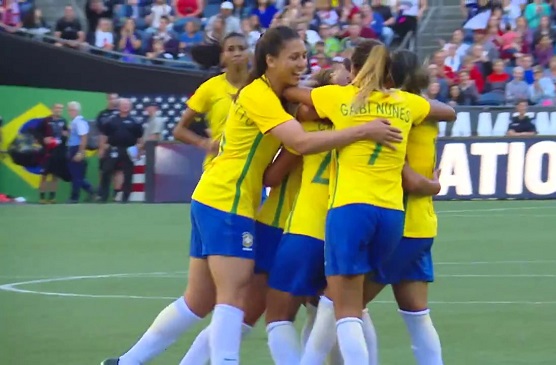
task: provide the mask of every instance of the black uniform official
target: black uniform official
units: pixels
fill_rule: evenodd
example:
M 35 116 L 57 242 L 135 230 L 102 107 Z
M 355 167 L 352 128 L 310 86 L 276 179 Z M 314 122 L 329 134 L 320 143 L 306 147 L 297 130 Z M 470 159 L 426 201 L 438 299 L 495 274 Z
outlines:
M 109 108 L 102 110 L 98 115 L 96 119 L 96 123 L 99 133 L 104 134 L 102 131 L 103 131 L 103 126 L 108 123 L 108 122 L 112 117 L 116 116 L 119 112 L 117 108 L 110 108 L 113 106 L 109 104 Z M 106 159 L 103 158 L 99 159 L 99 167 L 100 173 L 102 170 L 102 165 L 105 160 Z M 111 99 L 109 102 L 112 103 Z M 110 95 L 109 98 L 111 97 Z
M 132 146 L 136 145 L 141 139 L 143 132 L 142 124 L 130 115 L 130 102 L 122 99 L 119 113 L 113 116 L 102 126 L 101 133 L 107 137 L 107 146 L 101 168 L 101 184 L 99 193 L 101 202 L 106 202 L 108 198 L 111 178 L 117 166 L 121 166 L 124 176 L 124 180 L 122 188 L 123 193 L 122 202 L 128 202 L 131 193 L 134 164 L 130 157 L 127 149 Z

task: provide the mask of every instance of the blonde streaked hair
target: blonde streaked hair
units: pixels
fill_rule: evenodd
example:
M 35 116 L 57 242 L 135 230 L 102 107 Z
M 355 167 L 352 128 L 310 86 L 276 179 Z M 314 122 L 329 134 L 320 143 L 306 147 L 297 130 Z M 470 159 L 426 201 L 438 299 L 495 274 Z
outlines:
M 385 91 L 387 82 L 389 78 L 390 66 L 391 62 L 389 50 L 382 42 L 375 40 L 364 40 L 356 46 L 351 57 L 352 65 L 356 75 L 352 82 L 353 85 L 359 88 L 359 91 L 354 102 L 355 107 L 362 105 L 373 91 Z

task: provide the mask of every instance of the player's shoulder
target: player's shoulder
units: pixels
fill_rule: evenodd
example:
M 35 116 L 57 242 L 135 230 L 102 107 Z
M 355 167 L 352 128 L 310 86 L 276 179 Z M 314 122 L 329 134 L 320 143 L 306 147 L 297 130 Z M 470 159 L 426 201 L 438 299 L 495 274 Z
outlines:
M 272 94 L 276 97 L 269 84 L 266 78 L 262 77 L 254 80 L 243 88 L 240 93 L 240 97 L 249 98 L 253 98 L 265 96 Z
M 225 78 L 225 73 L 220 73 L 222 74 L 216 75 L 214 76 L 205 81 L 201 84 L 201 87 L 207 87 L 220 86 L 226 83 L 227 83 L 226 76 Z

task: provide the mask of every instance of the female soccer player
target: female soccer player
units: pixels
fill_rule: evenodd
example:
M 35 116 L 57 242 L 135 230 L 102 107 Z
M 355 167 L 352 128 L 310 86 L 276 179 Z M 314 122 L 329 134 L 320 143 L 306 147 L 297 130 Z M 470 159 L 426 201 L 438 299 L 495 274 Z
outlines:
M 215 156 L 218 151 L 220 140 L 232 101 L 239 88 L 246 84 L 248 73 L 248 51 L 245 36 L 238 33 L 230 33 L 224 39 L 222 45 L 222 62 L 226 69 L 224 73 L 211 78 L 203 83 L 187 101 L 187 107 L 179 123 L 174 127 L 173 134 L 176 139 L 187 144 L 194 145 L 208 151 L 203 166 L 205 169 Z M 208 127 L 209 138 L 205 138 L 188 129 L 198 114 L 205 114 Z
M 243 35 L 236 33 L 231 33 L 223 39 L 222 52 L 222 61 L 227 71 L 202 83 L 194 95 L 186 101 L 188 107 L 173 132 L 175 138 L 185 143 L 194 145 L 204 149 L 208 152 L 202 167 L 207 167 L 218 151 L 218 147 L 232 100 L 239 88 L 246 84 L 248 73 L 248 55 L 246 39 Z M 184 303 L 184 298 L 179 298 L 163 310 L 140 340 L 127 352 L 118 359 L 106 359 L 103 364 L 108 365 L 117 364 L 121 365 L 146 363 L 161 353 L 174 342 L 193 324 L 201 319 L 194 313 L 209 313 L 214 305 L 214 286 L 210 284 L 200 289 L 206 291 L 206 298 L 213 294 L 213 299 L 202 302 L 196 300 L 186 291 L 184 295 L 189 306 Z M 208 273 L 206 266 L 206 260 L 200 247 L 192 243 L 190 254 L 190 270 L 197 272 L 204 270 Z M 198 114 L 206 113 L 206 118 L 211 137 L 203 138 L 187 128 Z M 196 288 L 197 277 L 192 277 L 189 282 L 188 289 L 192 290 Z M 196 308 L 193 313 L 190 307 Z
M 231 365 L 239 363 L 239 354 L 246 293 L 253 275 L 255 252 L 255 217 L 263 187 L 263 172 L 277 152 L 281 142 L 302 154 L 316 153 L 339 147 L 361 140 L 371 139 L 390 144 L 400 142 L 400 132 L 383 120 L 376 120 L 339 131 L 305 132 L 299 122 L 283 109 L 278 96 L 287 87 L 297 85 L 306 65 L 306 50 L 296 31 L 286 27 L 277 27 L 267 31 L 257 44 L 255 55 L 255 63 L 247 85 L 240 90 L 230 110 L 221 141 L 219 154 L 204 172 L 192 196 L 191 211 L 191 243 L 193 252 L 200 252 L 205 259 L 191 260 L 189 270 L 188 284 L 184 298 L 178 298 L 175 303 L 161 313 L 151 328 L 150 335 L 143 343 L 151 343 L 145 348 L 152 352 L 155 343 L 158 351 L 166 347 L 185 331 L 204 317 L 214 308 L 211 324 L 210 339 L 211 365 Z
M 326 225 L 325 266 L 328 288 L 334 304 L 338 342 L 345 365 L 361 364 L 361 359 L 369 359 L 361 318 L 364 278 L 367 273 L 380 273 L 385 263 L 394 251 L 402 236 L 404 223 L 402 177 L 407 143 L 404 139 L 395 150 L 385 149 L 381 143 L 362 141 L 337 149 L 337 159 L 331 174 L 333 185 Z M 331 85 L 311 90 L 296 88 L 285 90 L 284 94 L 288 100 L 314 106 L 319 118 L 329 118 L 338 132 L 372 118 L 385 118 L 402 131 L 402 135 L 407 138 L 412 125 L 419 125 L 425 118 L 455 120 L 455 111 L 449 106 L 435 102 L 430 102 L 419 96 L 397 90 L 387 90 L 385 86 L 390 69 L 390 58 L 387 48 L 380 42 L 370 40 L 360 43 L 355 49 L 352 58 L 353 70 L 356 74 L 351 85 L 343 86 Z
M 255 237 L 258 243 L 255 255 L 255 272 L 248 290 L 249 299 L 245 304 L 245 314 L 242 332 L 243 337 L 249 334 L 266 309 L 267 276 L 272 266 L 278 245 L 281 239 L 286 220 L 293 205 L 294 200 L 298 192 L 301 181 L 301 161 L 298 155 L 293 157 L 288 173 L 278 176 L 267 169 L 264 175 L 264 185 L 272 187 L 269 196 L 262 204 L 256 215 L 255 230 Z M 202 365 L 208 363 L 210 356 L 210 347 L 209 343 L 210 331 L 210 325 L 198 335 L 179 365 Z M 283 164 L 282 158 L 278 158 L 275 162 L 278 166 Z
M 436 165 L 436 140 L 438 133 L 438 126 L 436 122 L 427 121 L 411 129 L 407 141 L 407 162 L 404 168 L 404 191 L 408 194 L 405 201 L 406 207 L 404 234 L 388 265 L 384 266 L 384 271 L 367 282 L 366 291 L 366 301 L 370 301 L 388 284 L 392 285 L 400 313 L 406 324 L 411 340 L 414 356 L 418 365 L 443 365 L 439 336 L 430 318 L 428 306 L 428 283 L 434 280 L 431 248 L 437 232 L 437 220 L 432 199 L 440 190 L 437 171 L 433 173 Z M 406 50 L 392 53 L 392 76 L 395 86 L 415 94 L 420 94 L 428 85 L 428 79 L 421 74 L 417 54 Z

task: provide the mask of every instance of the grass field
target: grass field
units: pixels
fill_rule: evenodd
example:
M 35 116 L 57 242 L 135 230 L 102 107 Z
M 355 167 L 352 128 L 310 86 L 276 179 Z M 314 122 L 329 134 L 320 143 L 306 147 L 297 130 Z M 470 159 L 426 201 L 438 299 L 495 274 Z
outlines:
M 163 307 L 182 292 L 186 276 L 189 234 L 188 205 L 138 205 L 0 206 L 0 364 L 31 365 L 97 365 L 103 358 L 119 354 L 131 345 Z M 554 334 L 556 323 L 556 201 L 529 202 L 456 202 L 438 203 L 440 231 L 435 247 L 437 281 L 431 290 L 432 314 L 443 343 L 445 363 L 451 365 L 556 364 Z M 388 290 L 370 308 L 379 334 L 381 365 L 413 364 L 407 335 Z M 271 364 L 262 325 L 243 345 L 242 365 Z M 153 364 L 177 364 L 196 334 L 195 329 L 157 360 Z

